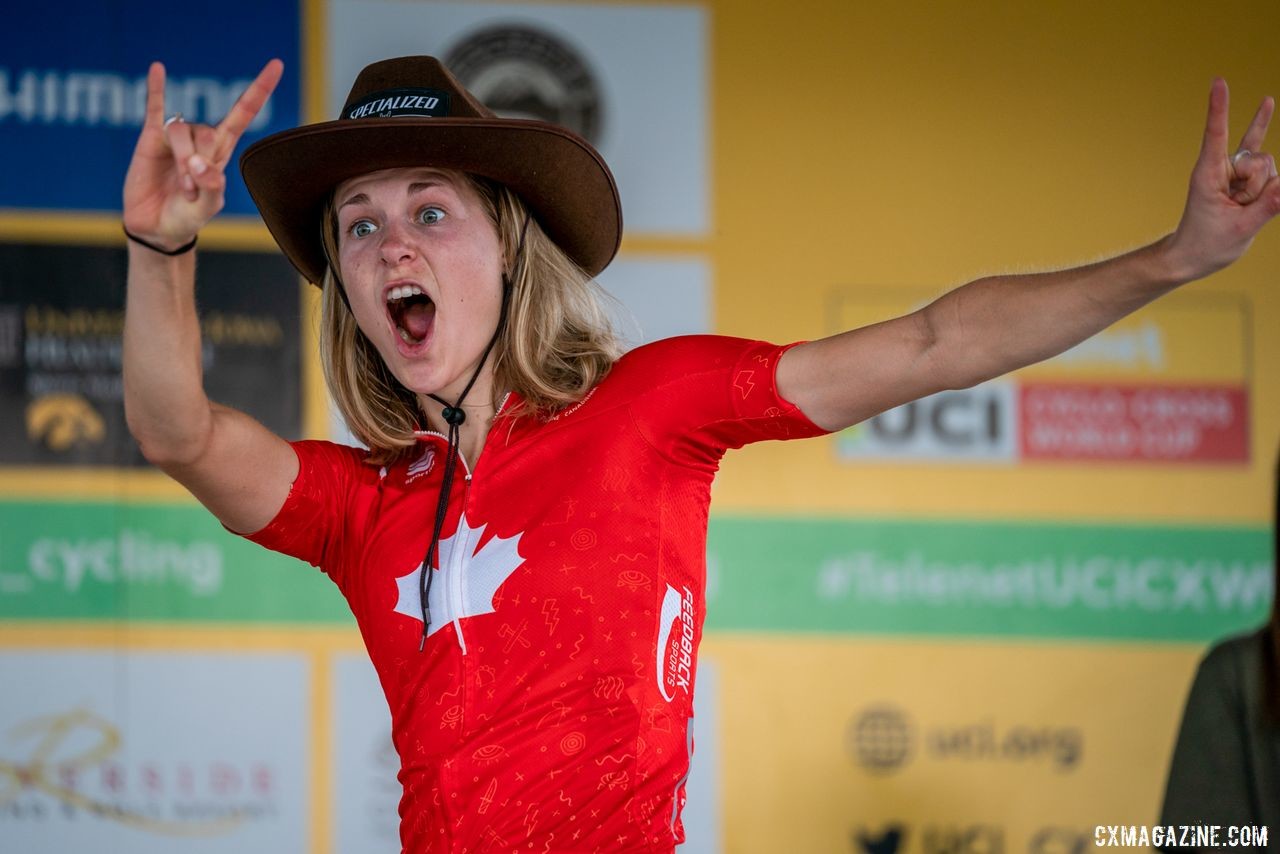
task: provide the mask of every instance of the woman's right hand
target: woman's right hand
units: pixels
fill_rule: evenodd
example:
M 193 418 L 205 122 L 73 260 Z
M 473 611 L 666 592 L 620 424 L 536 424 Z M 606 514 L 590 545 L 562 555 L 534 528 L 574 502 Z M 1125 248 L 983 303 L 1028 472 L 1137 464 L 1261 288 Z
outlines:
M 275 58 L 266 65 L 217 126 L 186 123 L 179 118 L 166 122 L 164 103 L 165 70 L 162 64 L 154 61 L 148 71 L 145 120 L 125 180 L 123 194 L 123 221 L 127 232 L 164 248 L 177 248 L 189 242 L 224 205 L 225 169 L 243 132 L 258 114 L 280 79 L 284 64 Z

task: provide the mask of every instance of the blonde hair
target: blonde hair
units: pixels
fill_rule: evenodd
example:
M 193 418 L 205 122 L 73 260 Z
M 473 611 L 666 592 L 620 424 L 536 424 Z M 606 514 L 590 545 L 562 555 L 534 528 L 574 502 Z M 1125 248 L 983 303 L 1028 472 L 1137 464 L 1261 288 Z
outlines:
M 473 175 L 465 176 L 479 195 L 499 237 L 510 282 L 505 324 L 493 349 L 494 392 L 515 391 L 523 402 L 510 414 L 514 417 L 548 417 L 583 398 L 605 375 L 622 351 L 603 304 L 610 297 L 544 233 L 519 197 L 505 186 Z M 415 445 L 414 433 L 422 424 L 417 395 L 396 380 L 370 341 L 359 329 L 341 290 L 342 284 L 333 264 L 337 256 L 337 216 L 330 200 L 322 217 L 322 238 L 328 261 L 323 281 L 320 344 L 322 366 L 329 391 L 354 436 L 371 449 L 371 462 L 392 462 Z

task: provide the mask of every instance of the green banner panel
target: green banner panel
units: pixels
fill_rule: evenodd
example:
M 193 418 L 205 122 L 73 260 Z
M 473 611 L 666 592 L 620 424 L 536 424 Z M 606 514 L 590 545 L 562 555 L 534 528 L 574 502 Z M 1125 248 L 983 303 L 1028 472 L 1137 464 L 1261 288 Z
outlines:
M 720 516 L 711 520 L 707 630 L 1203 641 L 1255 625 L 1265 620 L 1273 590 L 1269 532 L 1264 529 L 1113 526 Z M 266 551 L 225 531 L 205 509 L 192 505 L 35 502 L 0 502 L 0 619 L 180 620 L 261 623 L 351 623 L 342 595 L 320 572 L 298 561 Z
M 1269 532 L 1265 529 L 1025 524 L 1002 522 L 892 521 L 719 517 L 713 521 L 709 546 L 708 630 L 1204 641 L 1262 623 L 1269 611 L 1274 581 Z
M 321 572 L 301 562 L 271 552 L 227 532 L 208 511 L 200 506 L 41 502 L 0 502 L 0 618 L 183 620 L 265 622 L 354 623 L 341 593 Z

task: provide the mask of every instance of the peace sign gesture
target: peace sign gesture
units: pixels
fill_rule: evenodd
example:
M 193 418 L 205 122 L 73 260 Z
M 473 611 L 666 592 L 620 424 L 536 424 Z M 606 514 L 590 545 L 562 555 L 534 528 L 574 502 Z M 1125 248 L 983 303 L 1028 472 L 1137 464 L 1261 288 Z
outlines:
M 164 248 L 177 248 L 188 242 L 224 206 L 225 168 L 242 134 L 259 112 L 281 78 L 283 62 L 271 59 L 216 127 L 187 123 L 179 117 L 165 121 L 164 96 L 165 71 L 162 64 L 154 61 L 148 70 L 145 120 L 125 180 L 123 195 L 123 223 L 129 233 Z
M 1199 278 L 1232 263 L 1245 251 L 1263 226 L 1280 212 L 1280 185 L 1274 157 L 1261 151 L 1275 104 L 1271 97 L 1264 98 L 1235 152 L 1228 152 L 1228 91 L 1226 82 L 1219 77 L 1213 82 L 1202 147 L 1192 174 L 1186 207 L 1170 246 L 1187 278 Z

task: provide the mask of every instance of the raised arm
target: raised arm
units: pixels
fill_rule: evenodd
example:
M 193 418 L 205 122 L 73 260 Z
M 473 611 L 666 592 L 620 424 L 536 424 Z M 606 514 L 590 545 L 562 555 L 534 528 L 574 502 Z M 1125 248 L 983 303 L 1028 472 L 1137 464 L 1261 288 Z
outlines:
M 1220 78 L 1212 86 L 1203 144 L 1191 178 L 1186 206 L 1176 231 L 1151 245 L 1100 263 L 1049 273 L 988 277 L 959 287 L 917 312 L 790 349 L 777 366 L 779 391 L 819 426 L 839 430 L 899 405 L 945 389 L 965 388 L 1061 353 L 1170 290 L 1229 265 L 1243 253 L 1263 226 L 1280 212 L 1280 181 L 1273 156 L 1260 152 L 1274 108 L 1273 98 L 1264 99 L 1234 155 L 1228 153 L 1227 86 Z
M 297 459 L 286 442 L 243 413 L 210 402 L 203 389 L 200 332 L 194 297 L 195 251 L 166 255 L 188 243 L 223 206 L 226 166 L 241 134 L 264 104 L 281 76 L 282 64 L 276 59 L 268 64 L 216 128 L 164 119 L 164 68 L 155 62 L 148 71 L 146 118 L 124 183 L 124 228 L 137 239 L 128 242 L 129 261 L 124 337 L 124 392 L 127 422 L 145 457 L 180 482 L 230 528 L 248 533 L 264 526 L 280 507 L 297 472 Z

